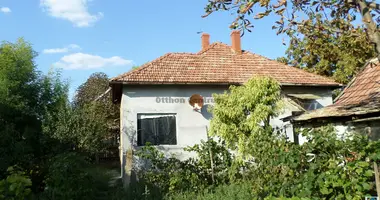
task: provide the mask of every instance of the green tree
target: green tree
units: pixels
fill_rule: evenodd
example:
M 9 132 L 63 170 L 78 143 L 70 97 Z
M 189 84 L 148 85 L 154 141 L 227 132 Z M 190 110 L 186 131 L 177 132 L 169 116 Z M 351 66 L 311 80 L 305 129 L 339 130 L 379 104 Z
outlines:
M 89 77 L 85 83 L 78 87 L 77 91 L 72 104 L 67 103 L 65 107 L 59 114 L 59 120 L 55 123 L 56 130 L 54 134 L 54 137 L 65 143 L 73 143 L 79 150 L 87 152 L 97 157 L 98 153 L 105 151 L 109 147 L 117 145 L 115 140 L 118 133 L 119 111 L 118 106 L 112 103 L 110 90 L 108 85 L 109 80 L 107 75 L 103 73 L 94 73 Z
M 50 137 L 50 129 L 52 121 L 57 115 L 57 111 L 64 105 L 67 100 L 67 84 L 61 81 L 58 73 L 51 73 L 46 76 L 37 70 L 34 61 L 37 54 L 29 43 L 20 38 L 16 43 L 4 42 L 0 45 L 0 179 L 5 178 L 6 169 L 11 166 L 17 165 L 31 173 L 30 176 L 33 182 L 33 190 L 38 190 L 42 183 L 44 170 L 44 161 L 50 156 L 64 147 Z
M 368 40 L 364 28 L 347 25 L 346 28 L 355 31 L 355 37 L 352 36 L 350 31 L 338 32 L 333 33 L 325 30 L 312 30 L 302 27 L 298 27 L 297 30 L 298 34 L 303 36 L 292 37 L 286 53 L 289 64 L 320 75 L 331 77 L 336 81 L 340 83 L 347 84 L 351 79 L 368 60 L 376 55 L 374 48 Z M 324 24 L 327 26 L 334 26 L 328 21 L 319 21 L 318 18 L 313 22 L 308 23 Z
M 112 103 L 112 98 L 110 89 L 109 84 L 109 78 L 106 74 L 101 72 L 97 72 L 92 74 L 86 81 L 86 82 L 79 86 L 77 90 L 76 89 L 76 94 L 73 101 L 74 106 L 81 108 L 88 106 L 90 103 L 94 107 L 94 111 L 96 110 L 100 116 L 104 116 L 106 122 L 109 128 L 110 129 L 114 129 L 119 126 L 119 106 Z
M 335 129 L 331 126 L 314 129 L 305 129 L 301 132 L 295 132 L 306 137 L 308 141 L 300 146 L 289 141 L 281 131 L 271 127 L 269 120 L 280 112 L 282 105 L 280 98 L 280 85 L 271 78 L 257 77 L 248 81 L 245 85 L 232 87 L 229 93 L 214 95 L 215 105 L 212 109 L 213 115 L 210 132 L 223 140 L 228 148 L 235 150 L 247 161 L 243 177 L 250 179 L 253 190 L 253 195 L 259 199 L 263 199 L 267 197 L 293 197 L 317 199 L 361 199 L 366 195 L 374 191 L 373 172 L 371 162 L 378 161 L 380 153 L 378 149 L 380 142 L 371 142 L 363 135 L 353 132 L 338 135 Z
M 74 145 L 77 150 L 86 152 L 92 155 L 96 155 L 104 150 L 106 146 L 104 144 L 108 134 L 108 129 L 106 121 L 105 113 L 99 112 L 97 104 L 87 104 L 82 107 L 78 108 L 73 107 L 69 105 L 64 109 L 60 112 L 59 119 L 55 124 L 56 130 L 53 137 L 65 143 L 70 143 Z
M 81 84 L 77 89 L 74 98 L 73 102 L 75 106 L 82 106 L 89 103 L 93 102 L 97 98 L 107 91 L 109 88 L 109 80 L 108 75 L 102 72 L 97 72 L 92 74 L 91 74 L 89 78 L 87 79 L 85 83 Z
M 259 145 L 257 140 L 260 135 L 264 135 L 272 133 L 272 128 L 269 122 L 270 118 L 277 116 L 280 112 L 282 107 L 280 98 L 280 86 L 278 82 L 271 78 L 267 77 L 254 77 L 242 86 L 231 86 L 230 91 L 223 94 L 214 94 L 215 104 L 212 108 L 213 118 L 210 123 L 210 132 L 212 135 L 221 137 L 226 143 L 227 147 L 234 150 L 238 150 L 243 156 L 248 156 L 258 152 L 252 152 L 252 145 Z

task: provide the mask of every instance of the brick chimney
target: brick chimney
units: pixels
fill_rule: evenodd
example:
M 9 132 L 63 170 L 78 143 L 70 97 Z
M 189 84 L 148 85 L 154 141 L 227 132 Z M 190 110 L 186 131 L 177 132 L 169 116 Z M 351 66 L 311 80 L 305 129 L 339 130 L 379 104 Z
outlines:
M 201 37 L 202 45 L 202 50 L 206 49 L 210 44 L 210 35 L 206 33 L 203 33 Z
M 235 30 L 231 32 L 231 39 L 232 45 L 231 47 L 236 54 L 240 54 L 242 53 L 241 46 L 241 42 L 240 31 L 236 30 Z

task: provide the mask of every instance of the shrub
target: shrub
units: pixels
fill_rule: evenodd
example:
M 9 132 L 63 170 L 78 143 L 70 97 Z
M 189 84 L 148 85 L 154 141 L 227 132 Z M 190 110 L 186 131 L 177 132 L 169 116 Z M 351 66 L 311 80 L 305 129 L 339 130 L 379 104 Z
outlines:
M 186 151 L 195 152 L 197 156 L 184 161 L 180 161 L 174 157 L 166 158 L 163 153 L 158 150 L 153 146 L 147 145 L 140 150 L 137 154 L 141 159 L 148 161 L 149 164 L 141 169 L 137 169 L 141 184 L 145 186 L 140 190 L 149 190 L 149 192 L 158 193 L 162 196 L 168 193 L 183 192 L 190 190 L 194 192 L 202 191 L 211 186 L 215 186 L 228 183 L 241 177 L 241 175 L 238 170 L 239 165 L 234 162 L 234 157 L 224 146 L 224 145 L 213 140 L 207 140 L 191 147 L 185 148 Z
M 247 198 L 264 200 L 279 199 L 334 199 L 338 200 L 349 199 L 359 200 L 368 195 L 374 194 L 374 178 L 373 163 L 380 161 L 380 141 L 370 141 L 366 136 L 356 133 L 346 133 L 339 136 L 333 126 L 310 129 L 303 129 L 300 133 L 309 141 L 299 146 L 289 141 L 283 133 L 271 127 L 269 120 L 278 114 L 278 110 L 281 106 L 280 99 L 280 89 L 278 83 L 268 78 L 254 78 L 242 87 L 232 87 L 230 93 L 215 95 L 216 104 L 212 110 L 214 117 L 211 122 L 210 132 L 224 141 L 218 144 L 211 140 L 186 149 L 198 153 L 196 158 L 187 160 L 182 162 L 174 158 L 167 158 L 153 147 L 146 147 L 142 157 L 151 161 L 152 167 L 141 174 L 145 181 L 152 184 L 173 199 L 236 199 L 235 191 L 244 191 L 239 184 L 233 181 L 248 180 L 250 191 L 241 199 Z M 234 149 L 240 155 L 237 159 L 230 154 L 226 148 Z
M 84 158 L 75 153 L 63 153 L 53 158 L 50 165 L 46 181 L 46 187 L 44 192 L 43 197 L 50 199 L 93 199 L 95 192 L 93 186 L 95 182 L 92 176 L 87 172 L 88 164 Z
M 252 183 L 249 181 L 245 181 L 243 182 L 228 184 L 226 184 L 218 186 L 214 189 L 210 190 L 206 190 L 198 193 L 191 192 L 175 194 L 172 195 L 167 197 L 166 199 L 171 200 L 252 200 L 256 198 L 252 192 Z
M 17 167 L 10 167 L 7 169 L 8 175 L 5 179 L 1 180 L 0 181 L 0 199 L 7 199 L 11 200 L 26 199 L 31 197 L 32 195 L 31 190 L 32 182 L 30 178 L 23 171 Z

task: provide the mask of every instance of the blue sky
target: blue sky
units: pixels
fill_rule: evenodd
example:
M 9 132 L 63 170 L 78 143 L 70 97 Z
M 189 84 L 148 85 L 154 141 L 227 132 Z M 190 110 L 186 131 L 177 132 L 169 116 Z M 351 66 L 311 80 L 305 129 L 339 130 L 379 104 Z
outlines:
M 39 70 L 46 73 L 52 68 L 62 68 L 62 77 L 70 82 L 70 91 L 71 97 L 76 88 L 88 78 L 93 72 L 104 72 L 111 77 L 129 71 L 133 65 L 141 65 L 158 57 L 168 52 L 196 52 L 200 50 L 201 44 L 199 30 L 211 34 L 211 42 L 219 41 L 230 44 L 230 34 L 229 23 L 233 20 L 233 16 L 228 12 L 211 14 L 208 18 L 202 18 L 207 0 L 182 1 L 178 0 L 153 1 L 99 0 L 0 0 L 0 23 L 3 27 L 0 33 L 0 39 L 13 42 L 22 37 L 33 44 L 34 49 L 40 54 L 36 60 Z M 286 49 L 282 44 L 282 40 L 285 36 L 277 36 L 271 28 L 276 19 L 270 17 L 262 20 L 253 20 L 255 27 L 252 32 L 245 35 L 242 40 L 242 48 L 271 58 L 283 56 Z

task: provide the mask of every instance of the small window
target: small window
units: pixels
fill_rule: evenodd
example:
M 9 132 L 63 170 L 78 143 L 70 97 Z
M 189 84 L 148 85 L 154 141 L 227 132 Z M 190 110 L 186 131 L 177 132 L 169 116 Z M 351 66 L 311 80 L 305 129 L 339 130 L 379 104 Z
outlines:
M 324 108 L 323 107 L 320 103 L 315 100 L 306 100 L 304 99 L 300 101 L 301 106 L 306 110 L 310 111 L 311 110 L 315 110 L 320 108 Z
M 173 114 L 138 114 L 137 119 L 137 129 L 138 127 L 137 136 L 137 140 L 138 146 L 143 146 L 148 142 L 153 145 L 177 145 L 176 130 L 176 116 Z
M 286 95 L 292 99 L 292 100 L 306 111 L 318 109 L 324 107 L 316 100 L 318 99 L 322 99 L 319 96 L 311 94 L 288 94 Z

